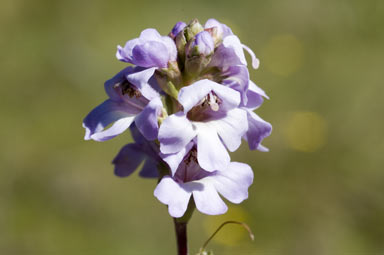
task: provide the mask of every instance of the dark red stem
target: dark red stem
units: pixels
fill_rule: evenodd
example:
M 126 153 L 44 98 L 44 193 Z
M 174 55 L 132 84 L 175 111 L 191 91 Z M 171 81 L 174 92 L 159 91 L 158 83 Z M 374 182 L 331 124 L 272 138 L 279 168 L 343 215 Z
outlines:
M 187 223 L 185 222 L 178 222 L 175 218 L 174 221 L 176 236 L 178 255 L 188 255 L 187 234 Z

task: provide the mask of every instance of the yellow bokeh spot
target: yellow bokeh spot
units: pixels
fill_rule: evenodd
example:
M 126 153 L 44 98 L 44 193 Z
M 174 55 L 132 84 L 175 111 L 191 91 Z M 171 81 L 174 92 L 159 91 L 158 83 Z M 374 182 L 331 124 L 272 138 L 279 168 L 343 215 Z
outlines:
M 233 220 L 242 222 L 247 223 L 248 219 L 250 218 L 245 210 L 239 206 L 231 206 L 226 214 L 221 215 L 217 216 L 208 216 L 204 219 L 203 224 L 204 229 L 207 235 L 208 236 L 212 235 L 220 225 L 226 221 Z M 215 242 L 229 246 L 233 246 L 246 239 L 249 239 L 248 232 L 244 228 L 239 225 L 232 224 L 228 224 L 221 229 L 219 233 L 217 233 L 211 242 Z
M 314 112 L 294 112 L 288 119 L 286 125 L 284 134 L 287 142 L 290 147 L 298 151 L 311 152 L 315 151 L 322 147 L 326 143 L 327 129 L 327 125 L 326 121 L 323 117 L 318 114 Z
M 302 65 L 303 59 L 303 49 L 302 45 L 295 36 L 289 34 L 287 35 L 280 35 L 272 37 L 271 39 L 264 49 L 263 53 L 263 57 L 262 61 L 271 72 L 275 74 L 283 76 L 287 76 L 293 73 L 299 69 Z

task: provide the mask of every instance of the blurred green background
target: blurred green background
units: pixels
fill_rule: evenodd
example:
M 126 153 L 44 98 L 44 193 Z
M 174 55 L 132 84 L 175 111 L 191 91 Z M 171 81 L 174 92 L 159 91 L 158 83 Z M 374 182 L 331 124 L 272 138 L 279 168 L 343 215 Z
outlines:
M 126 65 L 115 59 L 116 46 L 138 36 L 143 29 L 151 27 L 166 35 L 178 20 L 188 21 L 196 17 L 203 23 L 211 16 L 229 25 L 242 41 L 253 49 L 261 62 L 260 69 L 251 71 L 252 79 L 267 92 L 270 98 L 257 112 L 274 126 L 273 134 L 263 144 L 270 148 L 270 153 L 249 151 L 245 143 L 232 157 L 233 161 L 248 162 L 256 174 L 249 199 L 240 205 L 230 207 L 228 214 L 215 217 L 195 213 L 189 227 L 191 255 L 224 219 L 245 220 L 254 231 L 256 241 L 252 242 L 238 225 L 225 228 L 210 245 L 216 254 L 325 254 L 384 254 L 384 105 L 383 101 L 384 1 L 331 0 L 221 1 L 142 1 L 0 0 L 0 7 L 0 112 L 1 116 L 0 171 L 0 254 L 9 255 L 71 255 L 175 254 L 175 242 L 172 222 L 165 207 L 152 194 L 157 182 L 138 178 L 137 174 L 122 180 L 114 176 L 111 161 L 122 146 L 131 140 L 128 133 L 104 143 L 83 140 L 84 131 L 81 125 L 83 117 L 104 99 L 103 83 Z

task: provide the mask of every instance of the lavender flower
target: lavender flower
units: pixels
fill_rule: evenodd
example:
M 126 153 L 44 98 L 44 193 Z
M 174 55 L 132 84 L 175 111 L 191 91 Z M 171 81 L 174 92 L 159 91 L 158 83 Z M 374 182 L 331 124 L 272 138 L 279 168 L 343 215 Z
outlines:
M 189 143 L 182 160 L 173 177 L 169 175 L 164 176 L 155 189 L 154 194 L 160 201 L 168 206 L 169 214 L 173 217 L 182 217 L 187 209 L 190 198 L 193 197 L 196 207 L 200 212 L 210 215 L 224 214 L 227 210 L 227 207 L 219 195 L 220 194 L 231 202 L 236 204 L 241 203 L 244 199 L 248 198 L 248 187 L 253 183 L 253 173 L 251 169 L 248 165 L 241 163 L 233 162 L 223 169 L 210 172 L 204 170 L 197 161 L 197 151 L 193 143 Z M 180 158 L 180 155 L 175 156 Z
M 158 166 L 162 161 L 159 155 L 159 149 L 153 141 L 149 141 L 144 138 L 134 124 L 130 128 L 133 138 L 135 142 L 125 145 L 114 159 L 112 163 L 114 164 L 115 168 L 115 174 L 120 177 L 126 177 L 132 174 L 139 166 L 143 162 L 144 162 L 143 166 L 139 174 L 141 177 L 148 178 L 158 178 L 159 176 Z
M 154 67 L 165 68 L 168 66 L 168 62 L 175 61 L 177 56 L 177 52 L 176 47 L 174 41 L 170 37 L 166 36 L 162 36 L 154 29 L 146 29 L 141 33 L 139 38 L 134 39 L 127 42 L 123 49 L 119 44 L 116 56 L 120 61 L 131 63 L 138 66 L 145 67 Z
M 124 47 L 119 46 L 116 55 L 119 60 L 135 65 L 126 68 L 105 83 L 105 90 L 109 98 L 89 113 L 82 123 L 86 130 L 85 140 L 105 141 L 112 138 L 130 128 L 134 141 L 123 147 L 113 161 L 116 175 L 122 177 L 129 176 L 143 163 L 139 176 L 158 178 L 159 182 L 154 192 L 159 201 L 167 205 L 170 215 L 178 218 L 184 215 L 193 198 L 194 203 L 200 212 L 212 215 L 226 213 L 227 207 L 219 195 L 234 203 L 239 203 L 248 197 L 248 189 L 253 180 L 253 172 L 248 165 L 231 161 L 229 153 L 238 149 L 243 139 L 247 141 L 251 150 L 268 151 L 261 143 L 264 138 L 270 135 L 273 126 L 261 119 L 254 111 L 259 108 L 267 96 L 264 91 L 250 80 L 244 49 L 251 55 L 253 68 L 258 68 L 258 60 L 252 50 L 243 44 L 230 28 L 214 19 L 209 19 L 203 27 L 196 19 L 189 23 L 177 22 L 168 36 L 162 36 L 154 29 L 145 29 L 138 38 L 128 41 Z
M 252 59 L 252 68 L 257 69 L 259 65 L 259 61 L 253 51 L 247 46 L 241 43 L 238 37 L 234 35 L 231 29 L 226 25 L 221 23 L 214 19 L 210 19 L 206 22 L 205 27 L 207 29 L 212 28 L 216 28 L 216 36 L 214 37 L 216 42 L 222 42 L 218 50 L 220 53 L 216 54 L 219 59 L 213 61 L 221 61 L 224 68 L 226 60 L 231 59 L 233 66 L 233 61 L 238 61 L 242 64 L 247 66 L 247 62 L 244 55 L 243 49 L 245 49 L 250 55 Z M 223 54 L 226 58 L 221 58 Z
M 178 101 L 183 106 L 183 111 L 178 112 L 165 119 L 159 130 L 160 151 L 165 154 L 176 153 L 183 149 L 190 141 L 196 137 L 197 141 L 198 161 L 202 168 L 208 171 L 226 168 L 230 162 L 230 158 L 228 153 L 226 147 L 231 151 L 235 150 L 240 146 L 241 138 L 247 130 L 247 126 L 246 111 L 236 108 L 240 103 L 240 96 L 238 92 L 229 88 L 209 80 L 201 80 L 193 84 L 182 88 L 179 93 Z
M 249 81 L 249 88 L 247 92 L 247 103 L 240 105 L 242 109 L 246 110 L 247 114 L 248 129 L 246 133 L 245 133 L 243 137 L 248 143 L 251 150 L 269 151 L 268 149 L 260 144 L 262 140 L 270 135 L 272 131 L 272 126 L 267 122 L 261 119 L 257 114 L 253 112 L 256 109 L 261 105 L 263 101 L 263 97 L 269 98 L 264 91 L 251 81 Z
M 155 68 L 145 69 L 137 67 L 127 67 L 105 83 L 105 90 L 109 97 L 108 99 L 98 106 L 87 115 L 83 122 L 83 127 L 86 129 L 85 140 L 105 141 L 114 137 L 125 131 L 134 121 L 139 129 L 147 139 L 152 140 L 157 139 L 158 127 L 158 117 L 163 106 L 161 101 L 156 82 L 152 77 L 154 73 Z M 112 123 L 114 123 L 109 129 L 104 129 Z

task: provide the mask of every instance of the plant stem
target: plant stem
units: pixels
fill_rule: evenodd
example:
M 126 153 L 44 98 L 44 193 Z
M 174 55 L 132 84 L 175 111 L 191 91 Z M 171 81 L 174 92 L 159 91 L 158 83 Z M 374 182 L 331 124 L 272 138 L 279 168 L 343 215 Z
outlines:
M 187 222 L 180 222 L 176 219 L 174 217 L 174 221 L 176 236 L 178 255 L 188 255 L 187 235 Z

